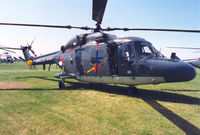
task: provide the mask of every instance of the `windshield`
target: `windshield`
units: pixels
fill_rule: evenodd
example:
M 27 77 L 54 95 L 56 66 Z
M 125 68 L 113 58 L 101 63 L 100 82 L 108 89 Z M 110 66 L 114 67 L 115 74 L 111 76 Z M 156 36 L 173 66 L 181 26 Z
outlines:
M 140 56 L 160 56 L 160 55 L 157 50 L 153 47 L 151 43 L 144 41 L 135 41 L 134 44 L 135 49 L 136 53 Z

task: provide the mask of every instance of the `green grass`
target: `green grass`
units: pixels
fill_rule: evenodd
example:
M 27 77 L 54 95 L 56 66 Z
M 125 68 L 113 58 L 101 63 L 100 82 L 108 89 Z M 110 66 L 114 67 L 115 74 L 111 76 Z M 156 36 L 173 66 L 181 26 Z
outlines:
M 57 90 L 57 79 L 53 78 L 53 74 L 62 72 L 54 66 L 51 72 L 43 71 L 41 66 L 37 66 L 37 70 L 28 70 L 26 65 L 18 63 L 20 64 L 0 64 L 0 83 L 12 84 L 14 87 L 4 88 L 0 88 L 0 134 L 5 135 L 11 135 L 22 134 L 29 135 L 38 134 L 42 135 L 47 134 L 53 135 L 58 134 L 74 135 L 95 134 L 104 135 L 111 134 L 116 135 L 120 134 L 125 135 L 133 134 L 146 135 L 156 135 L 167 134 L 171 135 L 194 134 L 199 132 L 200 124 L 200 71 L 193 81 L 182 83 L 177 83 L 154 85 L 144 85 L 138 86 L 138 92 L 132 95 L 128 95 L 126 88 L 122 86 L 104 85 L 90 86 L 86 83 L 82 83 L 73 79 L 68 79 L 66 90 Z

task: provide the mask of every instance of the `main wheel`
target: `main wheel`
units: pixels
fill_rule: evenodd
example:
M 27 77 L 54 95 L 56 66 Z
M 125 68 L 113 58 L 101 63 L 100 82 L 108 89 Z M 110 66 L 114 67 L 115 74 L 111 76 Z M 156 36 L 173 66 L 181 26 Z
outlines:
M 58 81 L 58 88 L 60 89 L 64 89 L 65 87 L 64 83 L 62 81 Z

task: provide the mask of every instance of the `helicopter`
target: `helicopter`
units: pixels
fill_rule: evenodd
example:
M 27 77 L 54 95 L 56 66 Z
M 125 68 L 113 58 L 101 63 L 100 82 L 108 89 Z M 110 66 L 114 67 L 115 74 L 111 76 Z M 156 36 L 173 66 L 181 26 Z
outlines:
M 16 56 L 16 53 L 15 51 L 10 50 L 10 48 L 13 49 L 12 47 L 8 47 L 3 45 L 0 45 L 0 50 L 6 51 L 2 54 L 0 54 L 0 63 L 10 63 L 19 62 L 23 62 L 26 60 L 24 59 L 20 56 Z M 10 53 L 15 54 L 15 55 L 12 56 Z
M 194 58 L 190 59 L 185 59 L 181 61 L 184 61 L 191 64 L 192 65 L 197 68 L 200 68 L 200 58 Z M 168 47 L 166 48 L 180 49 L 193 50 L 199 50 L 197 51 L 192 52 L 194 53 L 199 53 L 200 51 L 199 52 L 200 48 L 188 47 Z
M 9 52 L 9 50 L 8 50 L 2 54 L 0 54 L 0 59 L 1 63 L 13 63 L 14 61 L 14 57 L 11 56 Z
M 0 63 L 13 63 L 14 61 L 13 57 L 8 53 L 17 53 L 15 52 L 4 48 L 4 47 L 8 48 L 6 46 L 0 45 L 1 50 L 6 51 L 2 54 L 0 54 Z
M 25 26 L 30 27 L 43 27 L 50 28 L 73 29 L 89 30 L 93 32 L 89 33 L 86 33 L 74 36 L 66 45 L 61 46 L 60 51 L 56 51 L 48 54 L 36 57 L 31 56 L 29 52 L 31 50 L 31 46 L 21 46 L 21 48 L 8 48 L 11 49 L 15 49 L 22 50 L 26 61 L 28 65 L 43 65 L 43 69 L 45 70 L 45 65 L 49 63 L 49 69 L 51 64 L 57 64 L 61 68 L 63 72 L 55 75 L 56 78 L 62 78 L 58 83 L 58 89 L 65 89 L 65 79 L 74 78 L 80 81 L 92 83 L 121 84 L 128 85 L 134 90 L 136 89 L 135 85 L 150 84 L 155 84 L 175 82 L 180 82 L 189 81 L 195 78 L 196 74 L 195 68 L 190 64 L 180 60 L 176 55 L 176 53 L 172 53 L 170 59 L 166 58 L 148 41 L 143 38 L 137 37 L 118 37 L 115 35 L 105 33 L 105 31 L 113 31 L 117 30 L 126 31 L 156 31 L 200 33 L 200 30 L 167 29 L 136 28 L 102 28 L 101 25 L 107 3 L 107 0 L 93 0 L 93 11 L 92 18 L 96 23 L 96 28 L 88 27 L 80 27 L 68 25 L 65 26 L 57 25 L 29 24 L 15 23 L 0 23 L 0 25 Z
M 19 62 L 23 62 L 26 60 L 20 56 L 18 56 L 18 59 L 16 56 L 12 56 L 8 53 L 10 53 L 16 54 L 16 52 L 11 50 L 22 50 L 20 48 L 16 48 L 10 47 L 4 45 L 0 45 L 0 50 L 2 50 L 7 51 L 3 53 L 5 58 L 3 61 L 4 62 L 8 63 Z M 34 38 L 31 42 L 30 45 L 26 40 L 27 46 L 28 48 L 29 46 L 29 49 L 34 56 L 35 57 L 37 57 L 37 54 L 31 49 L 34 42 L 36 38 L 35 36 Z M 1 56 L 0 58 L 1 60 Z

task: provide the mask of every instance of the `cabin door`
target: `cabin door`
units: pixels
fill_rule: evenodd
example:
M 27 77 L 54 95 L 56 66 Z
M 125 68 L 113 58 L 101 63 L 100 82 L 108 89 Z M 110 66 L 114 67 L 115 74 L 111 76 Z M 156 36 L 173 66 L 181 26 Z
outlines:
M 90 76 L 108 76 L 110 75 L 110 71 L 108 59 L 108 55 L 107 46 L 104 44 L 99 44 L 98 49 L 98 53 L 96 46 L 92 45 L 88 46 L 86 46 L 84 51 L 82 51 L 82 63 L 84 71 L 84 74 Z M 97 66 L 98 63 L 98 68 Z
M 134 68 L 134 64 L 136 63 L 135 54 L 133 47 L 133 43 L 132 41 L 130 42 L 123 43 L 118 46 L 118 65 L 119 75 L 122 76 L 133 76 L 135 71 Z
M 81 47 L 80 48 L 75 50 L 75 55 L 76 65 L 77 75 L 82 76 L 80 75 L 84 75 L 84 71 L 82 61 L 83 57 L 82 59 L 82 51 L 86 50 Z

